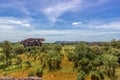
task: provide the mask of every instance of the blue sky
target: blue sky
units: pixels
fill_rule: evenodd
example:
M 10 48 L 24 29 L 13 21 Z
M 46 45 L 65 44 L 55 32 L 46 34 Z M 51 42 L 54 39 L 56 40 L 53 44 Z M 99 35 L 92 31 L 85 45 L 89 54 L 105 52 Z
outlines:
M 113 39 L 120 39 L 120 0 L 0 0 L 0 41 L 6 40 L 15 41 L 20 41 L 26 38 L 32 38 L 30 37 L 37 38 L 45 38 L 46 42 L 63 41 L 61 40 L 74 41 L 109 41 Z

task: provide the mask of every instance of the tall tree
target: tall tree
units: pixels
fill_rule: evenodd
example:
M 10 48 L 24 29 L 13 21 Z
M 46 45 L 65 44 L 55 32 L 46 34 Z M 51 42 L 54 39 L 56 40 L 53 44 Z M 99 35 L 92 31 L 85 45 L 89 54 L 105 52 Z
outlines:
M 3 48 L 3 52 L 5 56 L 6 60 L 6 68 L 9 62 L 8 61 L 10 57 L 11 52 L 12 54 L 12 49 L 13 49 L 12 45 L 10 41 L 4 41 L 2 45 Z
M 117 57 L 111 54 L 106 54 L 102 55 L 103 57 L 102 61 L 103 59 L 103 64 L 106 68 L 107 75 L 110 77 L 115 77 L 116 68 L 119 66 L 118 59 Z

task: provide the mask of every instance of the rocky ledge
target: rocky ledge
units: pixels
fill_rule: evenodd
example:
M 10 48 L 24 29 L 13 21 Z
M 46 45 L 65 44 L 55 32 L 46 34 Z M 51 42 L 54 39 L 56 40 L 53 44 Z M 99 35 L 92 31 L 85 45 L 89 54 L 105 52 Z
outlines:
M 29 77 L 19 78 L 7 77 L 0 77 L 0 80 L 43 80 L 41 78 L 37 77 Z

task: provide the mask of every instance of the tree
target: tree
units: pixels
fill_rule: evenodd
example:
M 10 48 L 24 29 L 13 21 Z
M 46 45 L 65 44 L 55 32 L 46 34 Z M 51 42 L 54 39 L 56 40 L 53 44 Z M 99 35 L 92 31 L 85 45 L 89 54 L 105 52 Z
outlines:
M 90 60 L 87 58 L 83 57 L 82 60 L 79 61 L 79 65 L 78 70 L 80 71 L 81 70 L 85 72 L 87 74 L 92 70 L 92 66 Z
M 61 55 L 63 54 L 56 52 L 58 51 L 52 50 L 50 51 L 49 51 L 48 55 L 48 59 L 47 63 L 50 71 L 57 70 L 55 69 L 60 69 L 61 60 L 63 56 Z
M 118 67 L 119 63 L 118 62 L 118 58 L 115 56 L 111 54 L 106 54 L 102 55 L 103 57 L 102 61 L 103 59 L 103 64 L 106 68 L 107 75 L 110 77 L 115 77 L 116 68 Z
M 16 43 L 14 46 L 14 53 L 19 54 L 23 54 L 21 53 L 25 52 L 25 49 L 23 45 L 19 43 Z
M 89 46 L 82 42 L 83 43 L 80 43 L 75 46 L 75 50 L 73 54 L 71 52 L 72 56 L 71 54 L 68 58 L 74 58 L 72 59 L 74 63 L 74 67 L 78 69 L 78 75 L 77 79 L 80 80 L 84 80 L 85 78 L 81 75 L 85 74 L 83 75 L 89 75 L 90 73 L 91 77 L 91 80 L 99 80 L 104 79 L 104 77 L 103 73 L 102 73 L 100 68 L 98 67 L 101 67 L 103 64 L 103 62 L 99 60 L 103 59 L 101 57 L 101 56 L 103 53 L 102 49 L 100 48 L 102 47 L 96 46 Z M 82 71 L 84 72 L 81 72 Z
M 120 40 L 117 40 L 113 39 L 110 44 L 113 48 L 115 48 L 120 49 Z
M 103 53 L 103 52 L 100 46 L 92 46 L 91 49 L 92 49 L 92 53 L 96 55 L 99 55 Z
M 7 41 L 4 41 L 2 45 L 3 48 L 3 52 L 6 58 L 6 66 L 7 68 L 9 57 L 10 59 L 10 55 L 12 52 L 13 48 L 11 42 Z
M 85 43 L 81 42 L 82 43 L 77 44 L 75 47 L 73 60 L 74 64 L 74 68 L 78 68 L 79 67 L 79 63 L 78 62 L 84 58 L 88 58 L 89 60 L 93 60 L 94 58 L 94 56 L 91 52 L 91 48 L 87 45 Z

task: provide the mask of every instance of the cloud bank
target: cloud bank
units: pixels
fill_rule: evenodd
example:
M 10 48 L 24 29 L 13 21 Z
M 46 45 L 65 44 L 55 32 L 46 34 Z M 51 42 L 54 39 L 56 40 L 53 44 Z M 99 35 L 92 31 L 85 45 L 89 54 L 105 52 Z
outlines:
M 111 4 L 110 2 L 113 0 L 29 0 L 8 0 L 7 2 L 3 0 L 1 1 L 0 2 L 0 41 L 7 40 L 16 41 L 20 41 L 23 39 L 31 37 L 41 37 L 45 38 L 47 42 L 53 42 L 57 40 L 88 40 L 92 41 L 97 40 L 109 40 L 113 38 L 120 38 L 118 35 L 120 34 L 119 29 L 120 31 L 120 19 L 112 19 L 111 15 L 110 14 L 108 21 L 105 16 L 104 18 L 104 13 L 99 16 L 97 14 L 100 12 L 105 12 L 106 7 L 105 3 L 106 4 L 112 5 Z M 120 17 L 118 14 L 117 18 L 119 18 Z M 101 17 L 101 15 L 103 15 L 103 17 Z M 92 13 L 89 12 L 90 10 Z M 96 15 L 92 14 L 95 13 L 95 14 Z

